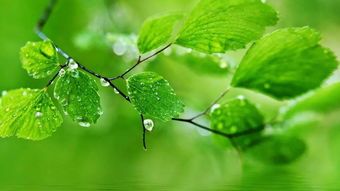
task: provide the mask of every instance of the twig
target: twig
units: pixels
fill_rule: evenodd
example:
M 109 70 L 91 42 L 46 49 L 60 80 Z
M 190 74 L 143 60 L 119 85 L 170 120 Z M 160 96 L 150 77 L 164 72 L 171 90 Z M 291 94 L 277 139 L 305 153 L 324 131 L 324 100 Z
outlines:
M 195 116 L 191 118 L 191 122 L 192 121 L 208 113 L 210 109 L 224 97 L 230 90 L 230 88 L 227 89 L 216 99 L 202 112 Z
M 146 139 L 146 128 L 144 122 L 144 118 L 143 114 L 139 115 L 141 116 L 142 126 L 143 130 L 143 134 L 142 138 L 143 146 L 144 150 L 147 150 Z
M 142 60 L 142 56 L 139 55 L 137 62 L 120 75 L 112 78 L 109 78 L 109 80 L 115 80 L 119 78 L 125 79 L 124 76 L 130 72 L 136 67 L 142 63 L 146 61 L 159 54 L 168 48 L 173 44 L 171 43 L 169 44 L 156 52 L 153 54 L 143 59 Z

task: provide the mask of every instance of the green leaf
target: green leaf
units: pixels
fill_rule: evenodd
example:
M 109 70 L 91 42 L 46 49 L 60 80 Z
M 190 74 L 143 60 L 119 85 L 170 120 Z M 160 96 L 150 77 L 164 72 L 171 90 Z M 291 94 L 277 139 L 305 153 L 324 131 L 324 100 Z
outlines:
M 247 150 L 247 154 L 253 157 L 253 158 L 266 164 L 278 165 L 287 164 L 293 162 L 299 158 L 306 151 L 306 147 L 305 143 L 301 140 L 295 137 L 285 136 L 279 135 L 281 136 L 269 136 L 263 139 L 257 144 Z
M 151 51 L 160 47 L 161 46 L 167 44 L 165 43 L 170 43 L 169 41 L 173 35 L 173 30 L 174 32 L 175 24 L 184 16 L 181 14 L 166 14 L 168 15 L 164 15 L 150 18 L 149 19 L 145 21 L 141 29 L 140 35 L 139 35 L 137 44 L 141 54 Z
M 232 85 L 236 87 L 242 87 L 262 92 L 278 99 L 287 99 L 295 97 L 307 92 L 320 86 L 323 81 L 337 68 L 338 63 L 334 55 L 330 50 L 323 47 L 318 44 L 320 40 L 320 34 L 314 30 L 307 27 L 301 28 L 289 28 L 276 31 L 268 35 L 253 45 L 247 52 L 236 72 L 233 80 Z
M 211 128 L 231 135 L 249 131 L 252 129 L 256 129 L 260 128 L 264 126 L 264 118 L 263 116 L 254 105 L 242 97 L 231 100 L 221 105 L 217 105 L 213 110 L 211 114 Z M 260 136 L 260 133 L 255 133 L 253 134 L 246 135 L 243 137 L 239 137 L 233 138 L 239 146 L 244 147 L 249 145 L 249 144 Z M 220 136 L 216 135 L 217 141 L 223 144 L 227 144 L 225 138 Z
M 131 101 L 135 108 L 142 114 L 146 114 L 159 119 L 166 121 L 170 120 L 174 117 L 178 117 L 178 115 L 184 111 L 184 105 L 180 99 L 176 95 L 174 91 L 170 86 L 168 82 L 161 76 L 155 73 L 151 72 L 145 72 L 143 73 L 137 74 L 130 77 L 127 82 L 127 86 Z
M 70 70 L 68 69 L 64 75 L 58 79 L 55 86 L 54 95 L 55 97 L 62 106 L 64 113 L 72 118 L 73 121 L 78 122 L 78 124 L 85 127 L 89 127 L 90 125 L 95 123 L 102 113 L 102 109 L 100 103 L 100 98 L 97 92 L 98 88 L 96 82 L 83 72 L 78 70 Z
M 49 76 L 58 69 L 59 66 L 58 55 L 54 46 L 51 41 L 47 40 L 39 42 L 27 42 L 25 46 L 21 48 L 20 54 L 24 69 L 27 70 L 28 74 L 34 78 L 37 79 L 45 78 Z
M 276 24 L 277 20 L 277 14 L 271 7 L 263 3 L 259 0 L 201 0 L 200 2 L 187 18 L 176 42 L 177 44 L 203 52 L 208 53 L 224 53 L 229 50 L 234 50 L 244 48 L 250 41 L 258 39 L 263 35 L 266 26 L 271 26 Z
M 285 118 L 287 119 L 292 117 L 300 113 L 309 112 L 324 113 L 326 114 L 333 111 L 337 111 L 340 110 L 340 100 L 339 102 L 340 94 L 340 83 L 336 83 L 323 88 L 322 88 L 318 90 L 313 94 L 298 102 L 290 108 L 288 110 L 285 114 Z
M 4 137 L 15 136 L 22 138 L 34 140 L 40 140 L 48 137 L 62 124 L 63 120 L 61 115 L 52 101 L 49 95 L 47 94 L 46 89 L 41 90 L 23 89 L 19 89 L 17 90 L 13 90 L 9 92 L 1 98 L 0 107 L 0 137 Z

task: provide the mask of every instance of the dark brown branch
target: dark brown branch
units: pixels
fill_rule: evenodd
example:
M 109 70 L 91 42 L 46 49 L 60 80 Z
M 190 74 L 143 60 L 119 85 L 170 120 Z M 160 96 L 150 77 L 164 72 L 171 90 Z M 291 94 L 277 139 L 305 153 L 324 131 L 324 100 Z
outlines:
M 147 150 L 146 139 L 146 128 L 144 122 L 144 117 L 141 113 L 140 117 L 141 115 L 142 126 L 143 130 L 143 134 L 142 138 L 143 146 L 144 150 Z
M 134 65 L 129 68 L 124 72 L 120 75 L 112 78 L 109 78 L 109 80 L 114 80 L 120 78 L 124 79 L 124 76 L 130 72 L 139 65 L 144 62 L 159 54 L 168 48 L 173 44 L 171 43 L 169 44 L 163 48 L 159 50 L 153 54 L 143 59 L 141 58 L 143 57 L 139 56 L 137 61 Z
M 203 125 L 199 124 L 195 122 L 191 119 L 184 119 L 176 118 L 172 118 L 172 120 L 177 121 L 188 123 L 189 123 L 196 126 L 200 128 L 211 132 L 225 137 L 230 139 L 231 138 L 239 137 L 255 133 L 259 132 L 263 130 L 265 126 L 263 126 L 256 128 L 249 129 L 244 131 L 232 134 L 224 133 L 224 132 L 213 129 L 210 128 Z

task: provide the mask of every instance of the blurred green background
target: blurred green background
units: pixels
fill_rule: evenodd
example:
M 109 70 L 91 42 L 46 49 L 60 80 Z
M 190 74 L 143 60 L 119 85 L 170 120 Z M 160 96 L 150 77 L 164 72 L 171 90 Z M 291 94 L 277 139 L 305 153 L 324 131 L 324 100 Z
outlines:
M 66 118 L 64 123 L 53 136 L 43 141 L 35 142 L 12 138 L 0 139 L 0 190 L 340 190 L 340 127 L 339 112 L 335 112 L 331 115 L 325 116 L 320 120 L 301 125 L 292 133 L 297 134 L 307 142 L 308 150 L 298 161 L 286 166 L 272 166 L 249 161 L 241 161 L 236 151 L 216 145 L 208 134 L 188 125 L 173 122 L 165 123 L 155 120 L 156 128 L 147 136 L 149 151 L 143 151 L 141 143 L 142 130 L 139 117 L 135 110 L 120 97 L 114 94 L 112 89 L 103 87 L 100 91 L 104 113 L 97 124 L 89 128 L 80 127 Z M 189 10 L 196 4 L 195 0 L 80 0 L 60 0 L 45 29 L 46 34 L 64 50 L 86 66 L 106 76 L 116 76 L 135 61 L 129 59 L 125 59 L 114 54 L 110 45 L 101 42 L 103 36 L 108 33 L 125 35 L 138 34 L 138 29 L 146 17 L 163 12 Z M 33 30 L 35 25 L 48 1 L 44 0 L 0 0 L 0 91 L 23 87 L 42 88 L 48 80 L 35 80 L 29 77 L 21 67 L 18 50 L 28 41 L 39 40 Z M 271 0 L 267 2 L 273 6 L 280 12 L 280 22 L 275 28 L 289 26 L 311 26 L 322 32 L 324 45 L 332 49 L 340 57 L 340 0 Z M 166 59 L 158 59 L 143 68 L 156 71 L 166 77 L 187 106 L 185 116 L 190 116 L 204 109 L 227 86 L 228 76 L 220 76 L 202 75 L 192 71 L 185 65 Z M 226 99 L 243 94 L 256 104 L 268 119 L 276 115 L 280 106 L 284 104 L 262 95 L 253 92 L 237 89 L 233 89 Z M 244 52 L 243 50 L 227 54 L 236 64 Z M 330 84 L 340 80 L 340 72 L 338 71 L 326 82 Z M 202 123 L 208 123 L 203 118 Z

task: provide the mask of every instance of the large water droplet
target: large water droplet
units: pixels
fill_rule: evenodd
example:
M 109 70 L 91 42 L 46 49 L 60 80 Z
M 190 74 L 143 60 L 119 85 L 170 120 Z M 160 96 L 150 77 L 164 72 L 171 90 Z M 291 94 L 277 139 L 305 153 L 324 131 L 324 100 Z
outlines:
M 100 81 L 101 85 L 104 87 L 110 86 L 110 83 L 103 78 L 101 78 Z
M 145 119 L 143 122 L 145 129 L 149 131 L 153 131 L 152 130 L 154 126 L 154 125 L 153 121 L 150 119 Z
M 36 112 L 35 115 L 35 117 L 39 117 L 43 116 L 43 113 L 39 112 Z
M 112 46 L 113 50 L 113 51 L 116 55 L 121 56 L 125 54 L 127 50 L 127 48 L 125 44 L 121 42 L 117 41 L 119 42 L 114 43 L 113 48 Z
M 90 123 L 88 122 L 79 122 L 79 125 L 83 127 L 90 127 Z
M 74 70 L 78 68 L 78 64 L 72 59 L 70 59 L 69 62 L 68 66 L 70 70 Z

